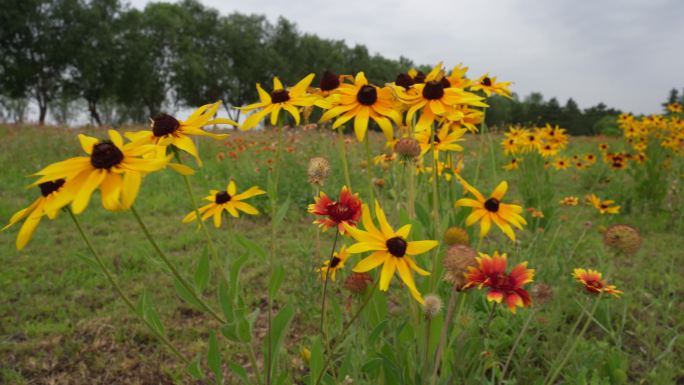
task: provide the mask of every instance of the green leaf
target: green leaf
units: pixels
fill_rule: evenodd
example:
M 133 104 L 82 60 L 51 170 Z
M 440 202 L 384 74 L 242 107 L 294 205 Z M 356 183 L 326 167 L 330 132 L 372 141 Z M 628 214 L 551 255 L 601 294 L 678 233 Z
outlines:
M 229 290 L 228 286 L 221 280 L 219 282 L 218 297 L 219 303 L 227 322 L 231 322 L 234 318 L 233 313 L 233 302 Z
M 284 269 L 282 265 L 277 265 L 275 268 L 269 281 L 269 295 L 272 299 L 278 291 L 284 279 L 285 274 Z
M 273 219 L 273 224 L 274 226 L 278 226 L 283 220 L 286 214 L 290 204 L 290 198 L 288 197 L 283 204 L 279 207 L 277 212 L 274 218 Z
M 249 381 L 247 372 L 242 365 L 238 364 L 234 362 L 231 361 L 227 363 L 230 370 L 240 378 L 244 384 L 248 384 L 249 385 Z M 258 374 L 255 368 L 255 376 L 259 375 Z
M 284 340 L 286 333 L 286 331 L 294 316 L 294 309 L 290 304 L 286 304 L 274 317 L 272 323 L 272 328 L 270 332 L 272 348 L 271 351 L 272 357 L 271 362 L 271 366 L 273 366 Z M 268 341 L 268 337 L 264 339 L 263 351 L 268 354 L 269 350 Z
M 200 357 L 198 354 L 193 360 L 186 368 L 186 370 L 194 379 L 199 380 L 203 379 L 205 377 L 200 365 Z
M 368 341 L 369 345 L 370 345 L 374 344 L 380 335 L 384 330 L 388 322 L 387 318 L 386 320 L 381 321 L 373 330 L 370 335 L 369 334 Z
M 200 258 L 194 276 L 194 281 L 198 292 L 203 292 L 207 285 L 209 280 L 210 272 L 210 267 L 209 256 L 205 249 L 205 253 Z
M 323 348 L 320 336 L 313 337 L 313 341 L 311 351 L 311 357 L 309 365 L 311 374 L 309 378 L 309 384 L 314 385 L 320 374 L 323 369 Z
M 251 324 L 246 317 L 244 310 L 236 312 L 236 325 L 237 335 L 241 343 L 242 342 L 251 342 L 252 332 Z
M 199 303 L 190 291 L 188 291 L 178 279 L 174 279 L 174 286 L 178 295 L 185 301 L 188 303 L 200 308 L 203 306 Z
M 235 237 L 239 244 L 243 247 L 249 252 L 251 252 L 255 254 L 262 259 L 266 259 L 267 253 L 262 246 L 255 242 L 247 238 L 240 234 L 235 233 Z
M 165 332 L 164 327 L 158 314 L 155 309 L 149 296 L 146 289 L 143 289 L 138 299 L 136 306 L 136 312 L 145 319 L 156 332 L 164 336 Z
M 100 267 L 97 263 L 93 258 L 81 253 L 75 253 L 76 257 L 92 268 L 98 270 L 96 271 L 101 271 Z
M 212 330 L 210 333 L 208 355 L 208 365 L 214 374 L 216 379 L 216 384 L 223 384 L 223 374 L 221 366 L 221 356 L 220 351 L 215 333 Z

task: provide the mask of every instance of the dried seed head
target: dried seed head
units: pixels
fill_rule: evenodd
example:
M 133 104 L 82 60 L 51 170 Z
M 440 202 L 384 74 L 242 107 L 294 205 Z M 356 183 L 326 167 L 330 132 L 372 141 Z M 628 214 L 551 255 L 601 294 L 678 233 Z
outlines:
M 444 236 L 444 242 L 449 246 L 458 244 L 461 245 L 468 245 L 470 240 L 468 234 L 465 229 L 456 226 L 452 226 L 445 231 Z
M 394 146 L 394 150 L 400 158 L 400 160 L 405 161 L 413 160 L 419 156 L 421 152 L 420 144 L 416 139 L 410 138 L 402 138 L 397 141 Z
M 477 263 L 476 259 L 477 255 L 476 251 L 471 247 L 464 245 L 452 245 L 447 251 L 443 261 L 445 272 L 445 280 L 453 285 L 459 290 L 465 285 L 466 281 L 465 274 L 468 270 L 468 267 L 477 267 Z
M 362 273 L 352 272 L 346 279 L 344 283 L 344 287 L 348 290 L 355 294 L 360 294 L 364 292 L 368 286 L 372 281 L 372 277 L 367 273 Z
M 533 286 L 531 290 L 531 295 L 533 300 L 538 304 L 544 304 L 549 302 L 553 299 L 554 292 L 552 287 L 546 284 L 542 283 L 538 283 Z
M 443 304 L 441 298 L 437 295 L 433 294 L 429 294 L 424 297 L 423 310 L 427 319 L 430 319 L 439 314 L 442 308 Z
M 607 228 L 603 234 L 603 240 L 605 245 L 616 249 L 626 254 L 633 255 L 638 251 L 641 245 L 641 236 L 639 230 L 631 226 L 623 224 L 616 224 Z
M 327 178 L 330 174 L 331 170 L 330 164 L 326 158 L 320 157 L 312 157 L 309 161 L 307 173 L 309 182 L 310 184 L 322 186 Z
M 374 178 L 373 177 L 372 182 L 376 187 L 381 188 L 385 186 L 385 180 L 382 178 Z
M 365 160 L 361 160 L 359 163 L 359 167 L 362 169 L 366 169 L 368 166 L 368 162 Z

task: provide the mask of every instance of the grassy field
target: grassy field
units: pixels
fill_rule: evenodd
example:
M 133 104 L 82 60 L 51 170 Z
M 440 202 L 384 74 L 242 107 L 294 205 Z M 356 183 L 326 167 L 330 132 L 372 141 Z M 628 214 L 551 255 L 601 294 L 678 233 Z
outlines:
M 565 384 L 684 384 L 684 343 L 682 336 L 684 313 L 684 225 L 679 211 L 632 205 L 615 217 L 602 216 L 588 207 L 559 207 L 557 202 L 565 196 L 591 193 L 619 200 L 630 187 L 630 180 L 592 170 L 552 172 L 553 195 L 544 199 L 555 209 L 542 220 L 528 217 L 530 223 L 513 244 L 495 228 L 482 244 L 481 251 L 506 251 L 515 262 L 527 260 L 538 271 L 535 280 L 554 286 L 554 298 L 537 309 L 514 360 L 508 384 L 530 384 L 545 375 L 587 298 L 569 276 L 574 267 L 590 267 L 603 271 L 625 294 L 620 298 L 603 301 L 562 374 Z M 149 384 L 188 383 L 182 365 L 127 310 L 92 263 L 86 248 L 67 215 L 61 214 L 56 221 L 43 220 L 28 247 L 19 253 L 14 246 L 17 227 L 0 234 L 0 384 Z M 295 318 L 287 335 L 281 363 L 295 383 L 308 372 L 307 365 L 298 352 L 309 345 L 319 318 L 321 284 L 313 270 L 321 262 L 314 257 L 316 229 L 305 207 L 313 201 L 314 189 L 307 181 L 306 170 L 309 157 L 323 155 L 332 162 L 333 173 L 322 189 L 335 196 L 344 181 L 335 134 L 327 131 L 287 131 L 280 189 L 282 200 L 290 199 L 289 209 L 277 236 L 279 243 L 277 261 L 287 273 L 274 305 L 296 304 Z M 170 337 L 186 356 L 205 355 L 209 333 L 220 325 L 178 297 L 172 281 L 129 212 L 113 213 L 102 210 L 97 193 L 81 220 L 126 293 L 135 298 L 145 289 L 151 296 Z M 3 222 L 38 196 L 37 189 L 26 190 L 28 175 L 54 161 L 81 154 L 75 130 L 45 127 L 0 126 L 0 163 L 3 167 L 0 187 L 0 218 Z M 159 244 L 190 278 L 204 249 L 203 234 L 180 220 L 192 209 L 180 175 L 168 170 L 147 176 L 135 205 Z M 275 135 L 271 132 L 232 133 L 226 141 L 199 141 L 204 165 L 191 179 L 196 196 L 206 196 L 208 189 L 222 189 L 233 176 L 241 190 L 256 184 L 265 189 L 275 150 Z M 455 324 L 464 331 L 449 348 L 454 350 L 454 362 L 482 363 L 483 367 L 504 360 L 530 310 L 496 313 L 489 332 L 483 335 L 477 326 L 487 322 L 488 312 L 481 293 L 471 291 Z M 463 176 L 468 180 L 475 178 L 477 156 L 481 156 L 479 188 L 488 194 L 502 178 L 510 181 L 509 199 L 521 202 L 518 171 L 506 172 L 500 167 L 506 162 L 494 136 L 494 150 L 481 152 L 480 137 L 467 136 Z M 269 215 L 228 219 L 220 229 L 208 228 L 226 259 L 233 259 L 248 252 L 232 236 L 236 233 L 265 246 L 269 241 Z M 366 358 L 401 347 L 405 342 L 399 334 L 405 315 L 392 309 L 408 306 L 405 288 L 389 291 L 389 323 L 383 337 L 365 348 L 366 356 L 351 361 L 353 367 L 364 367 Z M 243 270 L 241 280 L 247 307 L 266 309 L 267 267 L 264 260 L 252 255 Z M 603 246 L 601 229 L 614 222 L 637 226 L 644 239 L 637 255 L 621 255 Z M 386 208 L 394 207 L 401 173 L 400 165 L 374 166 L 373 173 L 387 183 L 375 191 Z M 358 166 L 365 156 L 361 145 L 350 142 L 349 153 L 353 189 L 368 201 L 365 170 Z M 463 191 L 453 178 L 442 192 L 442 219 L 456 225 L 465 216 L 452 206 Z M 253 373 L 253 369 L 242 346 L 220 339 L 224 356 Z M 615 138 L 572 138 L 570 147 L 579 152 L 596 149 L 598 142 L 615 143 Z M 347 296 L 339 281 L 331 286 L 331 302 L 344 306 Z M 417 202 L 427 202 L 430 194 L 428 178 L 420 177 Z M 264 311 L 255 322 L 255 335 L 261 339 L 265 332 Z M 268 212 L 266 196 L 250 201 L 263 212 Z M 323 255 L 332 245 L 332 235 L 322 233 Z M 373 136 L 374 154 L 382 151 L 381 135 Z M 205 298 L 216 298 L 215 284 L 205 289 Z M 225 366 L 226 383 L 240 383 Z M 446 301 L 449 289 L 441 284 L 438 291 Z M 397 223 L 397 210 L 388 209 L 392 222 Z M 369 377 L 360 377 L 353 384 L 365 384 Z M 87 130 L 91 135 L 104 136 L 104 131 Z M 678 193 L 681 198 L 682 180 L 678 175 Z

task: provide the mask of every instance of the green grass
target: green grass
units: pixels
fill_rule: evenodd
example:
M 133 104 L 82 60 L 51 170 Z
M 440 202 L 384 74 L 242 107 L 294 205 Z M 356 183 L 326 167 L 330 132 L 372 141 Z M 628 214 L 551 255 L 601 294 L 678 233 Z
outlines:
M 483 243 L 482 250 L 508 252 L 512 262 L 527 260 L 537 271 L 536 281 L 550 283 L 556 291 L 551 303 L 541 306 L 513 360 L 514 383 L 525 384 L 545 375 L 586 297 L 569 277 L 573 267 L 592 267 L 602 271 L 625 292 L 623 298 L 603 302 L 593 323 L 563 372 L 566 384 L 678 384 L 684 381 L 684 342 L 682 336 L 684 313 L 684 225 L 665 210 L 641 210 L 638 205 L 614 218 L 600 217 L 589 209 L 557 207 L 556 202 L 566 195 L 585 196 L 589 187 L 601 197 L 624 197 L 623 180 L 612 176 L 596 185 L 598 170 L 553 172 L 552 199 L 545 203 L 556 208 L 543 232 L 532 220 L 514 246 L 496 228 Z M 184 383 L 183 367 L 127 310 L 98 271 L 89 264 L 90 256 L 67 215 L 61 214 L 55 222 L 44 219 L 25 251 L 17 252 L 13 245 L 18 226 L 0 234 L 0 383 Z M 335 135 L 328 132 L 296 131 L 287 135 L 280 189 L 281 201 L 290 198 L 291 206 L 277 236 L 279 243 L 277 261 L 286 269 L 286 278 L 275 304 L 296 303 L 295 321 L 285 340 L 289 355 L 284 362 L 295 378 L 307 371 L 297 355 L 301 346 L 308 346 L 319 316 L 320 283 L 313 271 L 315 228 L 305 210 L 315 191 L 306 181 L 306 168 L 309 157 L 323 154 L 333 163 L 333 174 L 323 189 L 335 196 L 344 182 Z M 129 212 L 113 213 L 102 210 L 97 193 L 80 219 L 127 294 L 135 299 L 146 287 L 172 339 L 188 357 L 205 354 L 209 332 L 219 325 L 176 295 L 171 280 Z M 20 126 L 0 126 L 0 162 L 3 166 L 0 193 L 0 218 L 3 222 L 38 196 L 38 189 L 25 190 L 31 179 L 26 177 L 49 163 L 81 154 L 74 130 Z M 204 235 L 193 226 L 179 222 L 192 208 L 180 176 L 169 170 L 146 177 L 136 206 L 153 234 L 188 279 L 204 251 Z M 273 159 L 276 139 L 272 132 L 233 133 L 225 142 L 202 140 L 199 147 L 205 165 L 191 178 L 196 196 L 203 197 L 210 188 L 222 188 L 233 176 L 241 189 L 254 185 L 267 186 L 269 159 Z M 471 332 L 460 342 L 465 356 L 480 357 L 485 364 L 503 360 L 528 313 L 522 310 L 515 316 L 502 311 L 493 319 L 490 335 L 477 334 L 488 313 L 481 294 L 473 292 L 456 324 Z M 228 220 L 221 229 L 209 228 L 222 256 L 230 260 L 247 252 L 229 235 L 236 232 L 267 247 L 270 231 L 269 215 Z M 643 246 L 636 256 L 619 255 L 603 247 L 599 228 L 612 223 L 627 223 L 641 229 Z M 266 309 L 267 267 L 265 261 L 253 255 L 242 273 L 242 287 L 248 307 Z M 486 194 L 499 182 L 492 175 L 510 180 L 510 197 L 521 202 L 518 172 L 507 173 L 499 167 L 505 160 L 497 147 L 494 166 L 489 152 L 483 153 L 479 187 Z M 367 200 L 366 178 L 358 163 L 365 157 L 362 145 L 350 144 L 351 185 Z M 442 217 L 455 224 L 464 216 L 451 206 L 462 190 L 452 181 L 452 198 L 442 191 Z M 397 167 L 383 172 L 387 185 L 378 192 L 387 209 L 400 189 L 391 188 L 401 170 Z M 472 181 L 479 140 L 470 136 L 467 143 L 464 177 Z M 244 351 L 224 341 L 227 356 L 251 370 Z M 572 138 L 571 147 L 579 152 L 596 149 L 597 138 Z M 422 181 L 417 201 L 429 211 L 429 183 Z M 405 289 L 393 288 L 389 295 L 394 307 L 406 302 Z M 338 281 L 330 300 L 343 304 L 347 299 Z M 268 212 L 267 197 L 258 197 L 252 201 L 263 212 Z M 266 321 L 260 315 L 256 325 L 256 336 L 263 337 Z M 327 253 L 333 237 L 323 232 L 323 254 Z M 204 295 L 215 305 L 215 285 L 210 285 Z M 391 313 L 391 322 L 400 325 L 403 315 Z M 439 291 L 446 300 L 448 289 L 441 285 Z M 423 257 L 419 264 L 427 267 L 431 262 Z M 396 210 L 387 210 L 396 224 Z M 105 131 L 87 131 L 101 137 Z M 484 339 L 487 355 L 480 349 Z M 381 149 L 378 135 L 375 148 Z

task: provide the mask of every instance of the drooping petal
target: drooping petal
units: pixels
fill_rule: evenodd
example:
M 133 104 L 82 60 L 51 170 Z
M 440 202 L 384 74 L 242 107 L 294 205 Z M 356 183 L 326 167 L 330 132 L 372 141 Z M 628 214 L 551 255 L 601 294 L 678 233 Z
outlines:
M 392 258 L 388 252 L 384 251 L 376 251 L 369 256 L 358 262 L 352 270 L 360 273 L 369 271 L 384 263 L 386 259 Z M 349 251 L 349 249 L 346 250 Z
M 388 291 L 390 283 L 393 276 L 397 267 L 397 262 L 394 256 L 386 259 L 383 265 L 380 276 L 379 289 L 382 291 Z

